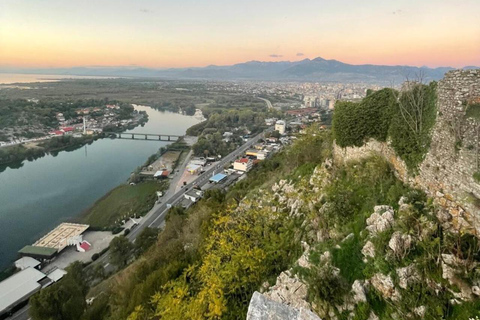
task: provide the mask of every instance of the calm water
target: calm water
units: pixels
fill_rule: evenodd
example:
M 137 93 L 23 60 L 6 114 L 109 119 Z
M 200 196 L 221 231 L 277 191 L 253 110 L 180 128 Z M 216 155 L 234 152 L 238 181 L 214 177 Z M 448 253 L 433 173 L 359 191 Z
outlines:
M 59 81 L 62 79 L 95 79 L 114 78 L 112 77 L 88 76 L 62 75 L 58 75 L 28 74 L 20 74 L 4 73 L 0 73 L 0 85 L 5 84 L 21 83 L 42 82 L 46 82 Z
M 93 144 L 71 152 L 60 152 L 56 157 L 48 156 L 32 162 L 27 162 L 19 169 L 7 169 L 0 174 L 0 270 L 9 265 L 16 257 L 16 252 L 25 245 L 33 243 L 41 236 L 62 222 L 77 216 L 110 190 L 127 180 L 133 170 L 144 163 L 148 157 L 167 143 L 150 141 L 101 139 L 94 142 Z M 168 112 L 160 112 L 147 107 L 140 106 L 136 109 L 148 111 L 150 121 L 143 127 L 138 127 L 128 132 L 184 134 L 187 128 L 199 122 L 196 118 Z

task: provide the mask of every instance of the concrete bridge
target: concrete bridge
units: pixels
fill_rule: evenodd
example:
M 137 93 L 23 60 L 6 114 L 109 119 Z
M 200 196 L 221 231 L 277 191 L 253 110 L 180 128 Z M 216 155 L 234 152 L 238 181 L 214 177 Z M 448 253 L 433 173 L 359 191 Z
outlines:
M 168 134 L 148 133 L 128 133 L 122 132 L 124 133 L 118 132 L 105 132 L 103 133 L 107 136 L 114 137 L 120 139 L 140 140 L 155 141 L 176 141 L 183 137 L 184 136 Z

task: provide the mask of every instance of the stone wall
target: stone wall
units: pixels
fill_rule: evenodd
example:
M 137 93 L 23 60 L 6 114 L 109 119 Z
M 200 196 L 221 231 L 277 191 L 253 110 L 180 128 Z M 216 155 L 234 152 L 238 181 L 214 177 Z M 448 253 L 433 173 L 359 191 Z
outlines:
M 478 124 L 472 119 L 466 118 L 465 113 L 468 103 L 480 102 L 480 70 L 455 70 L 447 73 L 444 78 L 438 83 L 437 94 L 437 120 L 432 133 L 432 140 L 430 150 L 419 168 L 419 173 L 415 176 L 409 174 L 405 164 L 388 144 L 372 141 L 360 148 L 350 147 L 343 149 L 334 145 L 334 153 L 336 161 L 345 161 L 362 158 L 374 153 L 384 156 L 394 167 L 397 175 L 401 180 L 423 190 L 434 199 L 439 208 L 439 217 L 456 229 L 468 230 L 480 236 L 480 184 L 474 180 L 473 175 L 478 169 L 477 148 L 480 142 L 477 131 Z

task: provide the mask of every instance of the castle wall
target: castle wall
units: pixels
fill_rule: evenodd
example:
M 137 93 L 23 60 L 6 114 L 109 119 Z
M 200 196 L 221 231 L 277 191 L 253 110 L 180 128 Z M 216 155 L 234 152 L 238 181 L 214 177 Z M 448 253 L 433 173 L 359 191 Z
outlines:
M 478 169 L 479 156 L 477 152 L 479 145 L 480 122 L 465 117 L 465 113 L 468 103 L 480 102 L 480 70 L 455 70 L 447 73 L 444 78 L 438 83 L 437 94 L 437 120 L 432 132 L 432 140 L 430 149 L 424 160 L 419 167 L 419 173 L 415 176 L 409 173 L 404 162 L 399 158 L 388 144 L 375 141 L 370 141 L 362 147 L 348 147 L 344 149 L 334 145 L 334 155 L 336 161 L 347 161 L 362 158 L 374 153 L 381 155 L 395 167 L 396 174 L 402 181 L 425 191 L 429 196 L 433 197 L 441 212 L 450 214 L 453 228 L 468 229 L 480 236 L 480 184 L 474 180 L 473 175 Z

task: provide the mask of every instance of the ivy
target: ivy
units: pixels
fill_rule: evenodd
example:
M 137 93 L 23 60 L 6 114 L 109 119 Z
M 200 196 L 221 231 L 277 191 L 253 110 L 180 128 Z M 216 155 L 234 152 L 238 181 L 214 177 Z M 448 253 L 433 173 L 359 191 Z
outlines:
M 430 146 L 431 138 L 430 134 L 436 119 L 436 81 L 426 85 L 415 83 L 410 83 L 405 91 L 400 92 L 387 88 L 370 94 L 359 103 L 338 101 L 336 105 L 333 120 L 333 132 L 337 145 L 343 148 L 351 146 L 362 146 L 371 139 L 384 142 L 390 139 L 393 148 L 397 154 L 406 164 L 409 169 L 415 172 L 427 153 Z

